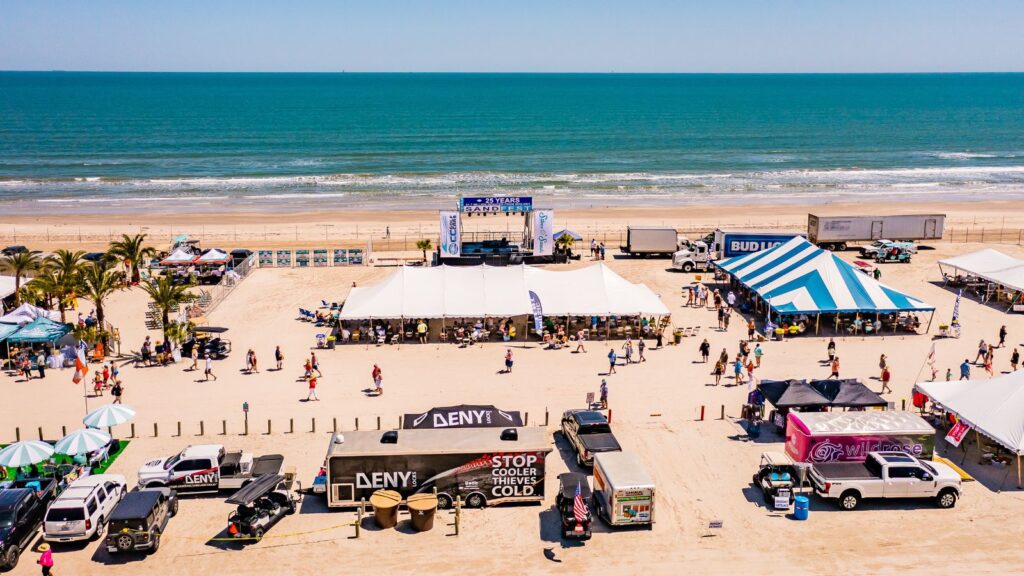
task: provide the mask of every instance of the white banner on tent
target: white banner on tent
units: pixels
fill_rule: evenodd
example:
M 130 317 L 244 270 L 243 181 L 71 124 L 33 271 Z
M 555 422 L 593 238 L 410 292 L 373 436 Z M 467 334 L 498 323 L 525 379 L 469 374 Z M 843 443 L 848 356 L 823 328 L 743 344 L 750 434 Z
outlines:
M 955 447 L 959 446 L 963 439 L 970 430 L 970 426 L 961 420 L 958 420 L 956 424 L 952 427 L 945 438 L 948 443 Z
M 457 211 L 440 211 L 440 257 L 459 257 L 461 253 L 461 229 L 460 216 Z
M 534 210 L 534 255 L 545 256 L 553 254 L 553 210 Z

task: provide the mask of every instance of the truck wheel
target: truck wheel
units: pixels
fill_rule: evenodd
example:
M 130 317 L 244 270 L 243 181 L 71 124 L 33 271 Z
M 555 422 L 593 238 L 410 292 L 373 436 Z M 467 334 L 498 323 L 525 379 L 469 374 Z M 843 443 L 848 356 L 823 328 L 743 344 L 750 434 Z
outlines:
M 155 554 L 158 550 L 160 546 L 161 537 L 159 533 L 154 533 L 152 537 L 152 543 L 150 548 L 148 551 L 149 554 Z
M 835 252 L 837 248 L 837 245 L 833 243 L 828 243 L 826 246 L 826 250 Z
M 839 503 L 841 508 L 848 511 L 856 509 L 859 504 L 860 498 L 859 493 L 853 490 L 845 492 L 840 496 Z
M 452 498 L 446 494 L 437 494 L 438 502 L 438 510 L 447 510 L 452 508 L 453 502 Z
M 257 542 L 261 541 L 264 535 L 264 529 L 261 527 L 257 527 L 254 532 L 254 537 Z
M 838 249 L 841 251 L 845 251 L 849 248 L 848 247 L 847 243 L 843 242 L 839 244 Z
M 173 500 L 170 507 L 169 514 L 172 517 L 176 516 L 178 512 L 179 506 L 179 502 L 176 498 L 175 500 Z
M 486 505 L 486 501 L 485 497 L 481 494 L 477 492 L 469 495 L 466 500 L 466 506 L 470 508 L 484 508 Z
M 957 494 L 955 490 L 951 489 L 945 489 L 939 493 L 936 500 L 939 507 L 946 509 L 953 508 L 957 501 Z
M 96 530 L 90 539 L 90 541 L 94 541 L 99 540 L 102 536 L 104 532 L 106 524 L 104 518 L 100 517 L 97 521 L 97 525 Z
M 135 544 L 135 540 L 133 535 L 129 533 L 121 533 L 115 539 L 114 544 L 118 551 L 123 552 L 128 552 L 134 549 Z
M 12 545 L 6 552 L 3 558 L 3 568 L 6 570 L 12 570 L 17 566 L 20 553 L 19 547 L 16 545 Z
M 684 273 L 689 273 L 693 271 L 694 267 L 695 266 L 691 263 L 688 262 L 684 264 L 683 263 L 682 270 Z

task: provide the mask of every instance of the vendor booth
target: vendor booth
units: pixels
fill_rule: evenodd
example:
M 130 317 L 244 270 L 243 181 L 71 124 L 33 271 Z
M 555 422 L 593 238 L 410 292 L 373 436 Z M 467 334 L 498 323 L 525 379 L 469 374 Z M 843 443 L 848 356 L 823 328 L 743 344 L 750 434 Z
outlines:
M 979 434 L 993 440 L 1017 458 L 1018 488 L 1022 485 L 1021 461 L 1024 454 L 1024 371 L 1018 371 L 984 380 L 938 381 L 915 384 L 914 390 L 924 395 L 940 408 L 955 415 L 958 420 Z
M 6 324 L 18 326 L 23 326 L 41 317 L 56 321 L 60 319 L 59 312 L 45 309 L 26 303 L 16 308 L 4 316 L 0 316 L 0 324 Z
M 838 332 L 860 333 L 895 332 L 901 328 L 916 333 L 920 323 L 916 318 L 916 313 L 934 313 L 934 307 L 885 285 L 862 273 L 858 273 L 855 267 L 832 253 L 815 246 L 802 237 L 797 237 L 768 249 L 719 261 L 714 265 L 754 296 L 755 311 L 766 305 L 766 312 L 780 323 L 788 323 L 801 329 L 788 331 L 787 336 L 812 329 L 817 335 L 824 320 Z M 770 326 L 773 332 L 777 326 Z
M 859 410 L 870 408 L 886 408 L 889 403 L 862 383 L 854 379 L 843 380 L 787 380 L 783 381 L 769 380 L 762 380 L 757 387 L 767 402 L 773 405 L 775 409 L 770 412 L 768 420 L 782 433 L 787 427 L 787 416 L 791 411 L 804 412 L 820 412 L 837 408 Z
M 889 411 L 870 411 L 866 412 L 791 413 L 787 415 L 786 453 L 797 462 L 856 462 L 865 460 L 869 451 L 904 452 L 923 459 L 931 458 L 934 448 L 935 429 L 919 415 L 911 412 Z
M 963 289 L 980 297 L 984 303 L 993 300 L 1007 305 L 1007 311 L 1024 312 L 1024 302 L 1021 297 L 1024 292 L 1024 260 L 1018 259 L 993 249 L 984 249 L 975 252 L 938 261 L 945 285 L 954 288 Z

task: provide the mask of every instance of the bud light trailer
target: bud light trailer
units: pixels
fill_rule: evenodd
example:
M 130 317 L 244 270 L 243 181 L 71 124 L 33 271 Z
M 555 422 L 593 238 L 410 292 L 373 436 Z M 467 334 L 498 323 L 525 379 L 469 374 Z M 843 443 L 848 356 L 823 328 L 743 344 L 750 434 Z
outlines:
M 327 505 L 334 508 L 353 507 L 379 489 L 396 490 L 405 498 L 413 494 L 437 492 L 440 508 L 449 508 L 458 497 L 470 508 L 510 502 L 544 501 L 545 461 L 552 448 L 544 428 L 512 428 L 406 429 L 394 431 L 358 431 L 332 434 L 325 461 Z
M 799 230 L 752 230 L 722 229 L 718 228 L 703 240 L 710 248 L 711 253 L 715 259 L 727 258 L 762 251 L 784 243 L 795 237 L 807 237 L 806 232 Z
M 921 459 L 930 459 L 934 451 L 935 429 L 925 420 L 913 412 L 895 411 L 862 411 L 858 412 L 789 412 L 786 433 L 786 452 L 794 461 L 818 463 L 839 462 L 860 462 L 865 460 L 869 452 L 904 452 Z

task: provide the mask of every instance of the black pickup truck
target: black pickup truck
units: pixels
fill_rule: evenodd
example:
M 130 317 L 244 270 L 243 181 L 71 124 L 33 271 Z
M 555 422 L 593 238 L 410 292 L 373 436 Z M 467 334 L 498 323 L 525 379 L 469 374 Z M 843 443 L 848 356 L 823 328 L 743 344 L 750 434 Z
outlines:
M 21 552 L 31 545 L 42 524 L 46 510 L 57 494 L 57 482 L 52 479 L 29 478 L 16 481 L 0 492 L 0 570 L 11 570 L 17 565 Z
M 616 452 L 621 451 L 621 447 L 611 430 L 607 418 L 599 411 L 576 409 L 578 410 L 567 410 L 563 415 L 561 423 L 561 432 L 576 452 L 578 465 L 585 467 L 593 467 L 593 454 L 603 452 Z

